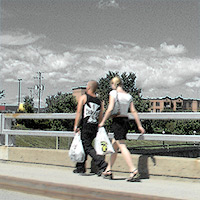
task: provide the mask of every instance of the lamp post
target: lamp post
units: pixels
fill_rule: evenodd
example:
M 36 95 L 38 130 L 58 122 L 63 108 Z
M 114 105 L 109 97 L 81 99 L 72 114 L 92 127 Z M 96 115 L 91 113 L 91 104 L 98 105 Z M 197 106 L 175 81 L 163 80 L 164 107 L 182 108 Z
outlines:
M 18 107 L 20 105 L 21 99 L 21 83 L 22 79 L 18 79 L 19 83 L 19 86 L 18 90 L 19 88 L 18 99 Z

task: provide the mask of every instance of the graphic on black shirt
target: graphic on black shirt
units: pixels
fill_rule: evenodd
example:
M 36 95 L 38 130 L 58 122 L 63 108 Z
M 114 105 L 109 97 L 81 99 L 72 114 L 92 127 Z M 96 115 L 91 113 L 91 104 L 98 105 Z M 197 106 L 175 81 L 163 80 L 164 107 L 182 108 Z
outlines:
M 84 118 L 89 117 L 87 121 L 87 123 L 91 123 L 95 124 L 98 123 L 98 119 L 100 111 L 100 105 L 97 104 L 92 102 L 88 102 L 90 103 L 85 104 L 84 109 Z

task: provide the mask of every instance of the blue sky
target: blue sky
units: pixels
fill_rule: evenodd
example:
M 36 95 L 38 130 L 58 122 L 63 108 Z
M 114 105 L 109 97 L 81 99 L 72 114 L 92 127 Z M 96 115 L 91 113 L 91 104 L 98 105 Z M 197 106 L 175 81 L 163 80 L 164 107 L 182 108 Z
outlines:
M 45 89 L 42 95 L 42 106 L 45 106 L 45 98 L 49 95 L 55 95 L 58 91 L 65 92 L 71 92 L 72 87 L 81 86 L 86 84 L 88 80 L 93 79 L 97 80 L 105 75 L 108 71 L 131 72 L 136 73 L 137 79 L 137 87 L 141 88 L 143 97 L 159 97 L 167 95 L 173 97 L 181 95 L 186 98 L 200 98 L 200 15 L 200 1 L 196 0 L 33 0 L 0 0 L 1 24 L 1 29 L 0 40 L 1 44 L 0 61 L 0 89 L 5 89 L 6 97 L 0 100 L 0 104 L 2 103 L 13 104 L 17 103 L 18 91 L 18 78 L 22 78 L 22 97 L 30 94 L 29 88 L 34 86 L 38 82 L 34 78 L 39 70 L 42 72 Z M 37 101 L 36 93 L 33 98 Z

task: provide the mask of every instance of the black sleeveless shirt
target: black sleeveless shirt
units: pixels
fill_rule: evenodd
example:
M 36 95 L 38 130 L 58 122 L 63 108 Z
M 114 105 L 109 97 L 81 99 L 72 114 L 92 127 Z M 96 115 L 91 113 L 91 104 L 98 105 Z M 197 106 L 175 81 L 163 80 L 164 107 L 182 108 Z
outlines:
M 86 103 L 83 105 L 82 116 L 82 128 L 96 127 L 97 129 L 98 125 L 98 121 L 101 108 L 101 102 L 99 98 L 90 96 L 86 92 L 87 99 Z

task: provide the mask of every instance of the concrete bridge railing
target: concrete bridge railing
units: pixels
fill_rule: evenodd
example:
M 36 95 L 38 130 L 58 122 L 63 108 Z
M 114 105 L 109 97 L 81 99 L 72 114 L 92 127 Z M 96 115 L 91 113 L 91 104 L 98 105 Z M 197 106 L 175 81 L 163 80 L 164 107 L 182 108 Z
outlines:
M 69 137 L 74 137 L 74 135 L 73 131 L 53 131 L 31 130 L 11 130 L 11 121 L 14 119 L 75 119 L 75 113 L 36 113 L 32 114 L 26 113 L 17 113 L 13 114 L 0 114 L 0 131 L 1 137 L 5 137 L 5 146 L 9 146 L 11 136 L 20 135 L 38 136 Z M 151 133 L 147 133 L 143 135 L 136 133 L 131 133 L 127 134 L 127 139 L 132 140 L 140 140 L 163 141 L 167 141 L 188 142 L 200 142 L 200 135 L 181 135 L 163 134 Z M 185 113 L 181 112 L 179 113 L 139 113 L 139 116 L 141 120 L 145 119 L 162 120 L 176 119 L 177 120 L 185 119 L 200 120 L 200 112 L 191 112 Z M 109 132 L 109 137 L 112 138 L 114 134 L 110 133 Z M 130 113 L 128 118 L 133 119 L 132 115 Z

